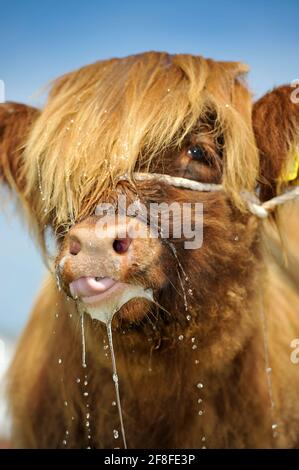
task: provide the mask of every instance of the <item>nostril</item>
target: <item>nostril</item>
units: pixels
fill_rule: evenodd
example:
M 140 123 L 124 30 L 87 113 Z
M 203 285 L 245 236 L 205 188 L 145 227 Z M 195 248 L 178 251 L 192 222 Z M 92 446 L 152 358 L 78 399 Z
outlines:
M 113 244 L 113 248 L 115 252 L 119 254 L 123 254 L 127 252 L 129 247 L 131 243 L 131 239 L 127 237 L 125 238 L 119 238 L 114 240 Z
M 79 242 L 75 240 L 71 240 L 70 243 L 69 251 L 71 255 L 76 255 L 81 251 L 81 247 L 80 242 Z

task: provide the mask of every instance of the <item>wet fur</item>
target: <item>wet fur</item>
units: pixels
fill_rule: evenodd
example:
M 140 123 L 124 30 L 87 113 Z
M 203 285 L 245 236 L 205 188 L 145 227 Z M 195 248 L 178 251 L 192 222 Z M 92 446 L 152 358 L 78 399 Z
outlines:
M 154 288 L 156 301 L 163 309 L 140 300 L 134 300 L 122 309 L 114 324 L 114 338 L 128 447 L 176 448 L 199 447 L 225 448 L 294 447 L 299 445 L 298 367 L 290 362 L 290 342 L 299 335 L 299 299 L 296 266 L 285 266 L 276 227 L 268 222 L 263 223 L 243 210 L 236 194 L 247 176 L 236 160 L 238 155 L 222 156 L 213 139 L 216 159 L 221 157 L 226 184 L 231 184 L 232 190 L 225 193 L 197 193 L 159 185 L 138 184 L 135 189 L 144 202 L 191 201 L 204 203 L 204 244 L 200 250 L 184 250 L 182 240 L 174 240 L 178 256 L 188 277 L 185 282 L 190 310 L 185 311 L 181 286 L 178 277 L 180 268 L 168 244 L 161 241 L 159 258 L 141 269 L 139 265 L 126 273 L 126 281 L 135 281 Z M 107 340 L 104 326 L 86 316 L 87 369 L 82 368 L 80 321 L 75 303 L 58 290 L 53 277 L 49 277 L 37 300 L 30 320 L 23 334 L 9 374 L 9 397 L 13 420 L 13 443 L 15 447 L 52 448 L 62 447 L 68 430 L 67 447 L 122 447 L 122 441 L 113 439 L 113 429 L 120 429 L 117 408 L 111 405 L 115 399 L 109 355 L 105 356 Z M 206 167 L 186 168 L 185 142 L 183 138 L 152 164 L 168 173 L 181 175 L 188 170 L 188 178 L 220 182 L 219 164 L 212 175 Z M 10 171 L 22 199 L 32 203 L 33 218 L 42 239 L 41 226 L 51 221 L 58 234 L 68 205 L 55 213 L 55 204 L 45 220 L 40 195 L 31 193 L 36 176 L 32 165 L 27 190 L 19 185 L 14 170 Z M 267 151 L 264 112 L 267 102 L 266 98 L 253 109 L 256 148 L 263 152 L 263 161 L 276 158 Z M 250 186 L 253 174 L 262 187 L 280 188 L 277 174 L 262 163 L 260 173 L 256 173 L 255 150 L 251 150 L 254 159 L 248 161 L 249 177 L 246 184 Z M 243 116 L 250 139 L 254 139 L 248 112 L 248 94 L 240 91 L 241 84 L 235 82 L 233 88 L 238 109 L 234 117 Z M 275 408 L 271 411 L 266 372 L 264 337 L 265 322 L 269 350 Z M 296 135 L 288 132 L 288 118 L 278 124 L 277 119 L 272 122 L 288 140 L 296 141 Z M 286 246 L 292 261 L 299 251 L 296 239 L 285 227 L 285 234 L 292 242 Z M 60 94 L 61 88 L 74 86 L 76 75 L 69 75 L 58 81 L 54 93 Z M 77 223 L 94 223 L 92 219 L 85 220 L 84 196 L 77 206 Z M 218 112 L 226 102 L 221 93 L 217 93 L 217 66 L 209 63 L 215 74 L 214 93 L 218 98 Z M 243 148 L 235 129 L 232 125 L 231 148 Z M 29 146 L 32 150 L 40 135 L 38 122 L 31 135 Z M 295 206 L 289 216 L 296 228 L 298 217 Z M 271 425 L 278 422 L 278 436 L 273 438 Z M 157 62 L 165 61 L 165 56 L 153 59 L 152 67 Z M 77 168 L 73 178 L 80 180 L 80 172 Z M 283 154 L 286 162 L 289 149 L 287 145 Z M 237 65 L 227 65 L 227 70 L 238 69 Z M 90 78 L 91 72 L 87 67 L 85 79 Z M 143 258 L 144 248 L 140 247 L 139 258 Z M 292 122 L 296 121 L 296 113 L 292 110 Z M 145 55 L 145 68 L 151 56 Z M 123 58 L 124 72 L 129 65 Z M 1 153 L 0 166 L 6 161 Z M 3 170 L 4 182 L 10 182 Z M 45 119 L 51 109 L 51 104 L 46 110 Z M 209 120 L 205 115 L 205 125 L 209 127 Z M 68 199 L 66 190 L 62 206 Z M 24 159 L 28 169 L 31 161 Z M 128 187 L 122 187 L 124 192 L 129 193 Z M 68 239 L 67 233 L 60 249 Z M 90 431 L 85 425 L 90 420 Z M 272 161 L 272 167 L 281 165 Z

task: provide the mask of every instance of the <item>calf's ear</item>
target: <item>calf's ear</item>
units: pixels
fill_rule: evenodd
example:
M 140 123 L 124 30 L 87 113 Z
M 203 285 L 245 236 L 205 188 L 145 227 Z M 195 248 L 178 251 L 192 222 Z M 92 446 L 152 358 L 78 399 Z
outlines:
M 22 104 L 7 102 L 0 104 L 0 184 L 3 183 L 12 189 L 15 189 L 18 193 L 22 193 L 25 185 L 23 154 L 28 134 L 34 122 L 39 114 L 39 110 L 29 106 Z
M 252 117 L 255 136 L 260 155 L 260 197 L 264 201 L 273 197 L 282 191 L 286 186 L 299 184 L 299 90 L 291 86 L 281 86 L 266 94 L 254 104 Z

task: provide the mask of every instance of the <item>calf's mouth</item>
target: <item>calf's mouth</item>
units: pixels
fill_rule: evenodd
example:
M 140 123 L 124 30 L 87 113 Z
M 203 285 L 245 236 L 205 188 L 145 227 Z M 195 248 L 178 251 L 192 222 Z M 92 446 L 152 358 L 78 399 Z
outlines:
M 141 286 L 118 281 L 108 277 L 82 277 L 70 283 L 69 288 L 73 298 L 78 301 L 80 312 L 86 312 L 94 319 L 101 321 L 106 324 L 112 321 L 113 316 L 117 312 L 126 304 L 131 300 L 135 298 L 143 298 L 153 302 L 153 292 L 151 288 L 146 289 Z

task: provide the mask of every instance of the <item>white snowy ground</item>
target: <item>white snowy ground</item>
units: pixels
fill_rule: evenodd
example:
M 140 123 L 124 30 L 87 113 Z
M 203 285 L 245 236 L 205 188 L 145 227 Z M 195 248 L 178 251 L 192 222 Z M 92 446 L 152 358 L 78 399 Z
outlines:
M 0 448 L 6 446 L 5 442 L 9 441 L 10 429 L 10 421 L 7 412 L 6 402 L 4 397 L 5 383 L 4 377 L 12 357 L 14 349 L 14 345 L 12 341 L 6 338 L 0 336 Z

